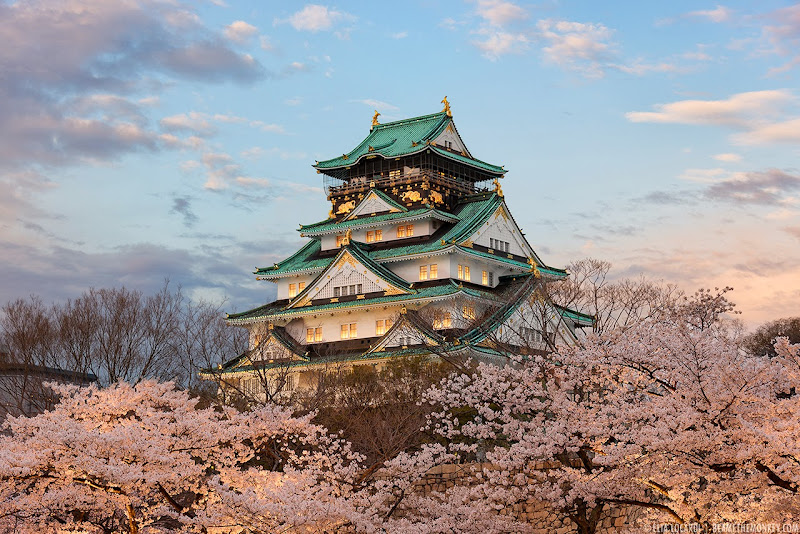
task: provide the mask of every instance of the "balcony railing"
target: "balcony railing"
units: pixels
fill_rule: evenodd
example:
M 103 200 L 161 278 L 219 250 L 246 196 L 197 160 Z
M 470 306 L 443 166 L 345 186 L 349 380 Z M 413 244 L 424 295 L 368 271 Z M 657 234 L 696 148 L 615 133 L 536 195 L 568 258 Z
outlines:
M 402 186 L 425 180 L 444 186 L 452 190 L 466 194 L 470 194 L 479 191 L 474 182 L 464 179 L 457 178 L 447 174 L 429 170 L 414 170 L 389 176 L 385 173 L 369 176 L 355 177 L 346 182 L 333 178 L 326 178 L 325 189 L 329 198 L 342 195 L 363 192 L 371 188 L 386 189 L 398 186 Z

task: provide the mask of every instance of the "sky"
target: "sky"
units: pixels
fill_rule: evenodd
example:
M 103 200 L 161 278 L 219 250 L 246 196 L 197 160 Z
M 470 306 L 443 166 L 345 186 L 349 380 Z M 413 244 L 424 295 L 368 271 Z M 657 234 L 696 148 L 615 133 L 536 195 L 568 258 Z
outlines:
M 284 259 L 302 244 L 297 227 L 327 218 L 329 207 L 313 163 L 351 150 L 367 135 L 375 109 L 383 122 L 440 111 L 446 94 L 459 132 L 474 157 L 508 168 L 503 187 L 510 210 L 543 261 L 558 268 L 585 257 L 610 261 L 614 277 L 640 276 L 677 284 L 689 293 L 701 287 L 730 286 L 746 326 L 800 313 L 800 4 L 770 0 L 731 2 L 466 1 L 346 2 L 333 3 L 148 0 L 0 1 L 0 277 L 0 303 L 37 294 L 46 302 L 62 302 L 92 287 L 126 287 L 152 293 L 168 279 L 192 298 L 224 302 L 225 311 L 243 311 L 274 299 L 275 285 L 254 279 L 253 269 Z

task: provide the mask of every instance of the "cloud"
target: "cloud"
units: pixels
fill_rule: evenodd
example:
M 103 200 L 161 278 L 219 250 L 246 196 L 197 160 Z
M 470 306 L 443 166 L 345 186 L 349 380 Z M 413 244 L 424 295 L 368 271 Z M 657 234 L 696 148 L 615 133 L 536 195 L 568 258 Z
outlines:
M 656 106 L 657 111 L 649 112 L 629 112 L 625 114 L 626 118 L 633 122 L 645 122 L 720 125 L 725 126 L 746 127 L 756 117 L 773 116 L 795 99 L 789 91 L 783 90 L 766 90 L 736 94 L 725 100 L 685 100 Z
M 745 145 L 753 145 L 775 143 L 790 143 L 795 144 L 800 143 L 800 118 L 796 118 L 785 121 L 774 122 L 753 127 L 750 131 L 734 135 L 733 138 L 734 142 Z
M 474 44 L 482 51 L 484 56 L 492 60 L 497 60 L 500 56 L 512 53 L 521 53 L 528 48 L 528 38 L 522 33 L 516 33 L 488 30 L 479 30 L 479 34 L 485 35 L 485 39 L 475 41 Z
M 512 22 L 517 22 L 528 18 L 528 13 L 521 7 L 513 3 L 501 0 L 479 0 L 476 13 L 492 26 L 503 27 Z
M 713 158 L 719 161 L 728 162 L 739 162 L 742 160 L 742 156 L 738 154 L 732 153 L 721 153 L 713 156 Z
M 736 173 L 730 178 L 712 184 L 705 190 L 705 195 L 708 199 L 743 204 L 781 206 L 797 201 L 791 196 L 800 191 L 800 175 L 793 175 L 775 168 L 764 171 L 741 173 Z
M 159 122 L 162 129 L 172 132 L 181 131 L 186 131 L 198 136 L 204 137 L 212 135 L 217 132 L 216 126 L 214 125 L 206 114 L 192 111 L 188 113 L 180 114 L 162 118 Z
M 409 36 L 407 31 L 402 31 L 400 32 L 393 33 L 389 36 L 393 39 L 403 39 Z
M 724 6 L 718 5 L 712 10 L 699 10 L 688 13 L 687 16 L 691 17 L 704 18 L 712 22 L 717 23 L 726 22 L 731 20 L 733 13 L 730 9 Z
M 258 28 L 244 21 L 238 20 L 225 27 L 223 33 L 226 38 L 238 44 L 244 44 L 252 37 L 258 33 Z
M 178 214 L 183 216 L 183 222 L 184 226 L 189 227 L 193 226 L 197 222 L 198 218 L 192 209 L 191 204 L 191 198 L 187 196 L 174 196 L 172 200 L 173 202 L 172 208 L 170 209 L 170 213 Z
M 800 241 L 800 226 L 796 226 L 792 227 L 784 227 L 783 230 L 796 238 Z
M 341 22 L 351 21 L 356 18 L 345 12 L 335 10 L 322 5 L 314 4 L 308 4 L 301 10 L 290 16 L 287 21 L 277 20 L 276 23 L 287 22 L 298 31 L 308 31 L 315 32 L 327 30 L 331 30 L 335 25 Z
M 797 97 L 787 90 L 766 90 L 736 94 L 725 100 L 687 100 L 657 105 L 655 111 L 643 112 L 639 111 L 625 113 L 626 118 L 632 122 L 668 123 L 720 126 L 737 130 L 730 138 L 734 143 L 742 145 L 752 145 L 774 143 L 796 143 L 800 141 L 800 117 L 793 117 L 786 119 L 799 104 Z
M 614 59 L 614 46 L 611 40 L 613 31 L 601 24 L 585 23 L 545 19 L 537 22 L 538 35 L 547 45 L 542 48 L 546 60 L 567 69 L 579 72 L 588 77 L 603 77 L 605 66 Z
M 151 106 L 155 97 L 152 90 L 173 79 L 188 79 L 206 82 L 232 81 L 250 83 L 269 75 L 262 65 L 251 57 L 232 50 L 220 36 L 200 23 L 194 11 L 168 1 L 108 2 L 101 0 L 86 0 L 79 2 L 21 2 L 0 4 L 0 42 L 0 62 L 3 66 L 0 89 L 0 167 L 11 168 L 76 164 L 90 159 L 102 161 L 115 158 L 129 152 L 163 149 L 158 132 L 149 129 L 144 106 Z M 139 97 L 146 91 L 145 101 Z
M 702 183 L 710 183 L 718 181 L 727 177 L 731 176 L 731 173 L 721 168 L 701 169 L 697 168 L 691 168 L 685 170 L 680 176 L 681 179 L 693 182 Z
M 240 165 L 234 161 L 230 155 L 223 153 L 216 153 L 208 152 L 201 155 L 201 161 L 206 170 L 206 181 L 203 188 L 216 191 L 227 189 L 231 183 L 242 177 L 242 169 Z

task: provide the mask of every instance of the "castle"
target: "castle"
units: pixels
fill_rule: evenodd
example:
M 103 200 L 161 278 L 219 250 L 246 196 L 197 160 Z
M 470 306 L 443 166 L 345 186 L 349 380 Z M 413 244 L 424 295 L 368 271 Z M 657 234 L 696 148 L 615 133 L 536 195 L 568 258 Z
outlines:
M 291 256 L 271 266 L 256 269 L 256 278 L 277 284 L 277 300 L 251 310 L 226 316 L 227 324 L 249 329 L 249 349 L 202 376 L 254 397 L 270 397 L 309 387 L 321 371 L 368 364 L 380 366 L 391 358 L 412 354 L 454 355 L 492 359 L 508 352 L 548 351 L 557 343 L 574 343 L 576 328 L 591 325 L 592 317 L 554 305 L 535 290 L 569 275 L 565 270 L 547 266 L 531 247 L 509 211 L 500 183 L 507 170 L 475 158 L 467 148 L 455 126 L 446 96 L 442 112 L 381 124 L 376 111 L 367 137 L 347 153 L 313 165 L 322 174 L 331 209 L 326 220 L 300 226 L 299 232 L 308 242 Z

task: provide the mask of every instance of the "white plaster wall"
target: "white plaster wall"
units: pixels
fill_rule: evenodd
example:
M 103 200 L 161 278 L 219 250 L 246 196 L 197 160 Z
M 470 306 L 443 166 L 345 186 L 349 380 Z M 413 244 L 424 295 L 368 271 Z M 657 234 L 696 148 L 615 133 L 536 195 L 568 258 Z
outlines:
M 296 286 L 303 281 L 307 286 L 314 280 L 315 276 L 307 275 L 291 275 L 287 277 L 277 280 L 277 300 L 285 299 L 289 299 L 289 284 L 295 284 Z
M 430 265 L 436 264 L 438 267 L 438 274 L 436 279 L 445 279 L 449 277 L 449 264 L 448 255 L 441 255 L 397 262 L 385 263 L 384 266 L 390 269 L 396 274 L 408 282 L 411 283 L 420 281 L 419 276 L 419 270 L 420 266 L 425 265 L 429 267 L 428 272 L 429 276 L 428 280 L 431 280 L 430 275 Z
M 291 320 L 286 326 L 287 332 L 302 344 L 306 344 L 306 328 L 322 327 L 323 342 L 341 341 L 341 324 L 357 324 L 357 339 L 375 337 L 376 325 L 376 320 L 394 319 L 398 316 L 401 306 L 398 304 L 393 306 L 379 306 L 366 310 L 341 310 L 305 316 Z
M 401 241 L 410 237 L 397 238 L 397 228 L 401 223 L 395 222 L 368 228 L 356 229 L 352 229 L 352 239 L 362 243 L 366 243 L 366 235 L 367 231 L 374 231 L 378 229 L 382 230 L 383 234 L 382 242 Z M 431 235 L 435 230 L 432 219 L 425 219 L 406 222 L 401 225 L 414 224 L 414 234 L 411 238 Z M 336 235 L 324 235 L 321 239 L 321 250 L 330 250 L 336 248 Z M 342 231 L 340 235 L 346 234 Z

